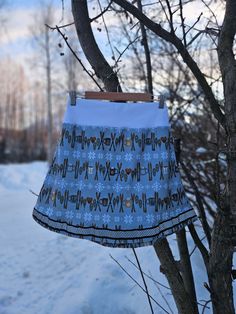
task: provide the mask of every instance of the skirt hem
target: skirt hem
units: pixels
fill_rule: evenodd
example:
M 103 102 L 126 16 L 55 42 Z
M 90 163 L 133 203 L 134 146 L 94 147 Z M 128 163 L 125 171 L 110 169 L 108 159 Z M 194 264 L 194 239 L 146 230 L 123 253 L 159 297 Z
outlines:
M 103 246 L 115 248 L 134 248 L 147 246 L 154 245 L 157 241 L 162 239 L 169 235 L 170 235 L 182 229 L 186 226 L 192 223 L 198 219 L 196 215 L 190 217 L 185 220 L 178 223 L 178 224 L 174 225 L 166 230 L 162 231 L 155 235 L 150 237 L 146 236 L 142 238 L 140 237 L 117 239 L 113 239 L 113 242 L 109 237 L 103 236 L 99 237 L 94 235 L 88 235 L 77 233 L 76 234 L 68 231 L 65 229 L 61 229 L 54 227 L 49 224 L 50 220 L 48 218 L 48 223 L 44 222 L 35 216 L 35 212 L 33 210 L 32 216 L 35 221 L 42 226 L 47 229 L 54 232 L 75 238 L 78 238 L 88 240 L 94 242 Z

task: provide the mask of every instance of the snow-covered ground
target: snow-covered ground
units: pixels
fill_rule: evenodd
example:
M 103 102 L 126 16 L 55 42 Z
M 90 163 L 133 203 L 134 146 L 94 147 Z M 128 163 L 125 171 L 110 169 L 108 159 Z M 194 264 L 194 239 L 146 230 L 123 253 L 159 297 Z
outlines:
M 34 162 L 28 164 L 12 165 L 0 165 L 0 314 L 147 314 L 151 313 L 146 296 L 142 290 L 131 280 L 111 258 L 110 254 L 143 286 L 142 280 L 139 272 L 126 257 L 135 262 L 135 258 L 131 249 L 113 248 L 108 248 L 87 240 L 73 238 L 50 231 L 42 227 L 33 220 L 32 211 L 37 198 L 29 190 L 39 193 L 47 168 L 46 163 L 40 162 Z M 153 246 L 136 249 L 143 271 L 150 275 L 156 280 L 167 285 L 164 275 L 159 270 L 159 264 Z M 147 278 L 150 295 L 169 313 L 178 314 L 169 290 L 155 283 Z M 192 256 L 197 288 L 198 300 L 209 300 L 209 295 L 203 284 L 206 279 L 204 275 L 204 267 L 199 251 L 195 250 Z M 168 238 L 177 258 L 175 235 Z M 152 302 L 155 314 L 162 314 L 166 312 Z M 194 246 L 190 237 L 189 238 L 190 252 Z M 211 310 L 206 310 L 204 314 L 210 314 Z

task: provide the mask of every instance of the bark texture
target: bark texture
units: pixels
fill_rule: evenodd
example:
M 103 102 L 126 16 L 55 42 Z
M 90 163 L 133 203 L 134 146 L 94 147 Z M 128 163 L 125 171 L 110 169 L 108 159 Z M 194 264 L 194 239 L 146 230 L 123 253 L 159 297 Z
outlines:
M 161 239 L 155 243 L 154 246 L 155 251 L 160 261 L 161 265 L 161 270 L 165 275 L 167 279 L 177 307 L 179 314 L 192 314 L 197 313 L 194 305 L 191 301 L 190 295 L 186 291 L 183 279 L 179 271 L 176 261 L 175 261 L 167 240 L 168 239 Z
M 209 271 L 208 276 L 209 280 L 209 284 L 211 291 L 211 297 L 213 308 L 213 313 L 216 314 L 235 314 L 233 298 L 232 273 L 232 260 L 233 250 L 230 225 L 230 219 L 229 215 L 225 215 L 221 212 L 219 212 L 216 217 L 212 236 L 212 240 L 210 257 L 209 262 Z
M 101 79 L 104 84 L 107 91 L 111 91 L 115 92 L 117 91 L 121 91 L 120 85 L 116 74 L 108 63 L 104 57 L 97 44 L 92 31 L 89 15 L 88 13 L 87 0 L 72 0 L 72 11 L 74 19 L 76 29 L 79 40 L 84 53 L 87 59 L 91 65 L 94 70 L 97 77 Z
M 218 46 L 218 57 L 223 80 L 225 104 L 226 127 L 228 135 L 227 143 L 228 170 L 226 196 L 226 202 L 227 210 L 231 212 L 235 224 L 236 222 L 236 62 L 233 47 L 236 30 L 236 0 L 227 0 L 225 16 L 220 34 Z

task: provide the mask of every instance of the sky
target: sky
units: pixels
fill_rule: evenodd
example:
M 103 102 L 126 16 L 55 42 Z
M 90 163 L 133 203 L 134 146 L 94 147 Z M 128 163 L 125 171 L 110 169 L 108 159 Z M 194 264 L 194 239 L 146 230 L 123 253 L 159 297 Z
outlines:
M 36 0 L 5 0 L 6 4 L 1 13 L 7 17 L 6 22 L 0 30 L 0 43 L 1 47 L 0 52 L 0 59 L 9 56 L 17 62 L 24 65 L 27 71 L 29 57 L 30 59 L 34 53 L 32 44 L 32 36 L 29 28 L 33 23 L 33 16 L 38 10 L 39 6 L 42 1 L 48 4 L 49 0 L 44 0 L 40 1 Z M 185 8 L 186 21 L 190 26 L 193 20 L 194 22 L 202 9 L 200 1 L 195 1 Z M 55 24 L 60 24 L 62 16 L 62 0 L 52 0 L 55 6 L 56 18 Z M 106 38 L 105 32 L 96 32 L 96 38 L 103 52 L 107 52 L 108 46 L 105 46 Z M 65 17 L 63 23 L 67 23 L 72 21 L 72 17 L 68 17 L 71 13 L 70 0 L 64 0 L 64 4 L 65 8 L 64 13 Z M 114 20 L 111 19 L 106 22 L 114 24 Z M 96 15 L 96 12 L 91 12 L 91 16 Z M 109 56 L 108 61 L 111 55 L 109 50 Z
M 33 52 L 32 41 L 32 36 L 30 32 L 30 27 L 33 23 L 33 17 L 39 7 L 40 1 L 34 0 L 7 0 L 6 4 L 2 11 L 3 16 L 7 17 L 5 22 L 2 28 L 3 30 L 3 34 L 0 43 L 1 47 L 0 54 L 0 58 L 6 56 L 12 57 L 16 61 L 20 63 L 26 63 L 26 58 L 30 56 Z M 59 22 L 62 16 L 61 3 L 59 0 L 54 0 L 55 10 L 57 12 L 58 22 Z M 69 9 L 65 6 L 65 11 Z
M 42 1 L 46 3 L 51 2 L 48 0 L 44 0 L 40 1 L 36 0 L 5 0 L 6 4 L 3 10 L 3 14 L 8 17 L 4 30 L 3 38 L 0 43 L 1 45 L 1 50 L 3 49 L 1 55 L 6 53 L 16 55 L 17 53 L 17 56 L 23 52 L 28 49 L 27 44 L 28 39 L 29 41 L 29 26 L 32 22 L 32 16 L 34 12 L 37 12 L 37 9 Z M 195 1 L 185 8 L 186 24 L 191 24 L 191 20 L 195 20 L 202 9 L 200 1 Z M 54 4 L 57 12 L 58 20 L 57 22 L 59 22 L 62 16 L 62 0 L 51 0 Z M 70 0 L 64 0 L 65 14 L 70 14 L 71 11 L 70 6 Z

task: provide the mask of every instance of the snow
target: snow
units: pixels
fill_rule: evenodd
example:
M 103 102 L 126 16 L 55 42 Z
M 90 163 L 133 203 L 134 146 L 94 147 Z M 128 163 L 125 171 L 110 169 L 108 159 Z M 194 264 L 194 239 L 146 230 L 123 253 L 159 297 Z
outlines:
M 38 194 L 46 174 L 47 166 L 45 162 L 34 162 L 26 164 L 18 164 L 0 165 L 0 213 L 1 217 L 0 222 L 0 314 L 137 314 L 150 313 L 147 297 L 143 292 L 121 269 L 111 258 L 110 254 L 143 286 L 140 274 L 136 268 L 128 261 L 127 257 L 135 263 L 135 258 L 131 249 L 117 248 L 108 248 L 87 240 L 68 237 L 45 229 L 35 222 L 32 217 L 32 212 L 37 197 L 28 190 L 31 190 Z M 149 246 L 136 249 L 143 271 L 150 275 L 159 282 L 168 285 L 163 274 L 159 270 L 159 262 L 153 247 Z M 203 262 L 197 248 L 192 255 L 194 271 L 197 287 L 198 300 L 209 300 L 209 292 L 202 286 L 206 279 Z M 169 290 L 160 286 L 156 287 L 152 280 L 147 279 L 150 295 L 170 313 L 169 309 L 161 295 L 165 296 L 173 313 L 177 314 L 177 310 Z M 175 235 L 168 237 L 176 259 L 178 258 Z M 164 314 L 163 310 L 153 303 L 154 314 Z M 191 252 L 194 246 L 192 241 L 188 234 L 188 239 Z M 206 310 L 205 314 L 211 313 L 210 309 Z
M 203 147 L 199 147 L 196 149 L 196 153 L 198 154 L 202 154 L 207 153 L 207 149 Z

